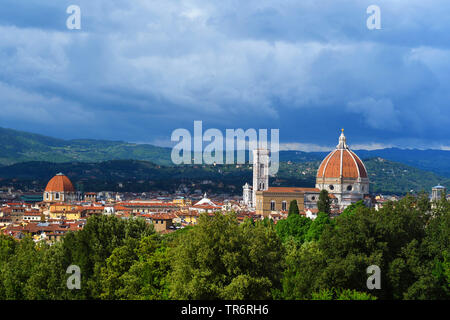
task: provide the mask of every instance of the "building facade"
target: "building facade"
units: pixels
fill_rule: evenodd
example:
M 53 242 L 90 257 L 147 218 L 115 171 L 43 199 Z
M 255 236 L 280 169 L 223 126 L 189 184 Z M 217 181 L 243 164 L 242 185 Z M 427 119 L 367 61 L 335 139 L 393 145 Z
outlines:
M 360 159 L 348 146 L 346 142 L 346 138 L 342 129 L 336 149 L 329 153 L 321 163 L 317 171 L 315 188 L 289 187 L 269 187 L 269 172 L 268 168 L 269 158 L 269 151 L 258 149 L 253 151 L 253 197 L 252 202 L 257 214 L 268 216 L 273 213 L 287 211 L 289 210 L 289 205 L 292 200 L 297 200 L 298 207 L 300 212 L 307 210 L 316 210 L 319 197 L 321 190 L 327 190 L 331 199 L 332 206 L 339 212 L 351 204 L 364 199 L 365 195 L 369 194 L 369 181 L 367 171 L 363 163 Z M 248 201 L 248 193 L 249 187 L 246 183 L 243 194 L 244 202 Z

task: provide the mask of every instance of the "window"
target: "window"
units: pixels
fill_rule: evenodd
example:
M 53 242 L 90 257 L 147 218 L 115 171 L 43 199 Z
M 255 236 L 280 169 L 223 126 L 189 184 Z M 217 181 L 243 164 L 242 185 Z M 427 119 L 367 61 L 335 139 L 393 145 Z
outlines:
M 316 200 L 316 198 L 317 197 L 313 196 L 311 198 L 312 201 Z
M 351 191 L 352 190 L 352 186 L 350 185 L 347 186 L 347 191 Z
M 49 195 L 47 191 L 45 194 L 47 201 L 49 199 Z
M 332 190 L 334 190 L 334 186 L 333 185 L 329 185 L 329 189 Z
M 59 199 L 60 195 L 59 193 L 56 193 L 55 198 L 58 199 Z
M 287 210 L 287 202 L 286 201 L 282 201 L 282 210 L 285 211 Z
M 271 211 L 275 211 L 275 201 L 272 200 L 271 203 Z

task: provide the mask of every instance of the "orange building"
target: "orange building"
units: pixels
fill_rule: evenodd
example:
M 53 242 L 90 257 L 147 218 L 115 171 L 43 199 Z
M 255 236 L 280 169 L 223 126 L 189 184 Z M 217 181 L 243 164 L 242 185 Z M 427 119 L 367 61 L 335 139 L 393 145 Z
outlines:
M 76 200 L 76 193 L 72 183 L 63 173 L 59 173 L 50 180 L 47 185 L 44 192 L 43 197 L 43 201 L 47 203 L 62 202 L 68 202 Z

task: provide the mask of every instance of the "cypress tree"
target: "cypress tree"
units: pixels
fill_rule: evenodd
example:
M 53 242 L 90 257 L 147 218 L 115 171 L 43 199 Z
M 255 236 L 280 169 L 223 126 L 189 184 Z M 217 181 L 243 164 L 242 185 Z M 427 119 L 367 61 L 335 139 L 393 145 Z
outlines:
M 326 190 L 321 190 L 319 197 L 318 204 L 318 208 L 319 212 L 323 212 L 327 214 L 328 215 L 330 215 L 331 211 L 331 200 L 329 197 L 328 191 Z
M 299 211 L 297 202 L 296 200 L 292 200 L 290 203 L 288 215 L 294 214 L 299 215 Z

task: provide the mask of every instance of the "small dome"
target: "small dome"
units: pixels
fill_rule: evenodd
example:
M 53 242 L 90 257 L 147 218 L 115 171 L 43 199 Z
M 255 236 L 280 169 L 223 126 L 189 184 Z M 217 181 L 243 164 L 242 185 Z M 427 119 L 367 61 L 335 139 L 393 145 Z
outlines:
M 45 192 L 75 192 L 75 190 L 71 182 L 68 177 L 61 173 L 59 173 L 51 179 L 48 183 L 46 187 Z
M 334 151 L 333 151 L 324 159 L 319 167 L 317 174 L 317 178 L 367 178 L 368 176 L 364 165 L 360 158 L 352 151 L 348 148 L 343 131 L 339 139 L 339 143 Z

